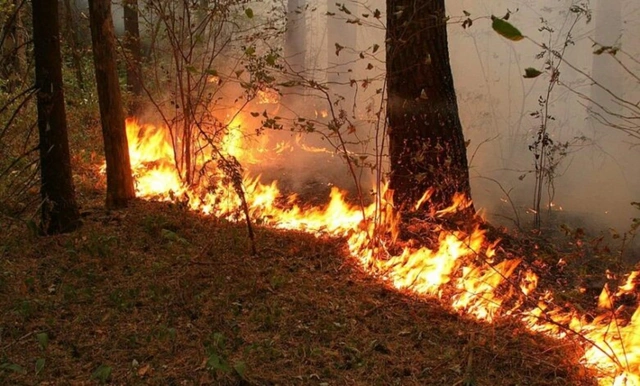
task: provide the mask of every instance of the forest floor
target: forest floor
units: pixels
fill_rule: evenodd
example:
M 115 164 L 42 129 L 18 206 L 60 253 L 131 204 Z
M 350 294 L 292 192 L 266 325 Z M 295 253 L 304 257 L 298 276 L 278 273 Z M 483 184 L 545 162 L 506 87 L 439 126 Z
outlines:
M 24 226 L 8 226 L 0 235 L 0 385 L 92 384 L 106 382 L 121 385 L 151 384 L 163 385 L 595 385 L 593 374 L 578 363 L 582 350 L 576 342 L 554 340 L 527 331 L 519 322 L 507 318 L 489 325 L 469 319 L 431 300 L 396 291 L 364 272 L 358 263 L 347 255 L 343 241 L 295 232 L 257 228 L 258 256 L 250 256 L 245 227 L 192 213 L 172 204 L 135 201 L 126 211 L 104 211 L 100 196 L 83 204 L 83 227 L 75 233 L 41 238 Z
M 175 204 L 135 200 L 125 211 L 104 210 L 104 184 L 97 170 L 101 161 L 97 149 L 76 151 L 73 163 L 77 191 L 84 225 L 74 233 L 48 237 L 38 236 L 32 223 L 0 220 L 0 385 L 74 385 L 108 383 L 122 385 L 453 385 L 457 386 L 546 385 L 596 385 L 595 373 L 579 364 L 583 349 L 575 339 L 554 340 L 531 332 L 514 318 L 501 318 L 490 324 L 473 320 L 432 299 L 396 290 L 364 271 L 359 262 L 349 256 L 344 240 L 256 226 L 257 256 L 251 256 L 245 226 L 193 213 Z M 560 244 L 529 235 L 510 236 L 490 229 L 489 238 L 501 237 L 503 252 L 529 257 L 545 288 L 554 287 L 556 299 L 586 309 L 593 308 L 614 254 L 588 240 L 577 230 Z M 92 130 L 80 130 L 83 150 L 100 143 Z M 554 271 L 560 258 L 564 263 L 562 272 Z

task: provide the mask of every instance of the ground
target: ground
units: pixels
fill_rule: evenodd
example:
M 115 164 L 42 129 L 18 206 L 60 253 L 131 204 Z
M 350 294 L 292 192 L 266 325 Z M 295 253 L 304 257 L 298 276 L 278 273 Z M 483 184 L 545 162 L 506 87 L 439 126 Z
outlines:
M 347 255 L 343 241 L 294 232 L 257 228 L 258 256 L 250 256 L 245 227 L 189 212 L 173 204 L 136 201 L 126 210 L 107 213 L 97 201 L 83 204 L 83 227 L 75 233 L 45 238 L 36 235 L 21 223 L 7 224 L 0 238 L 0 384 L 22 385 L 95 384 L 104 382 L 121 385 L 492 385 L 595 385 L 592 374 L 578 363 L 581 348 L 571 340 L 557 341 L 533 334 L 511 318 L 490 325 L 471 320 L 443 306 L 436 299 L 420 298 L 394 290 L 362 270 L 357 261 Z

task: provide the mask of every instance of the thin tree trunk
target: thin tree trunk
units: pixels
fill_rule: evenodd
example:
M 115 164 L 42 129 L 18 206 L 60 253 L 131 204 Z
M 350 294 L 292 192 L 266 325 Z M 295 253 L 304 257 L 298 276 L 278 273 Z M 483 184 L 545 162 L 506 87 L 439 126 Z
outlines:
M 287 16 L 285 42 L 285 57 L 291 68 L 295 73 L 302 72 L 306 67 L 306 49 L 305 45 L 306 41 L 306 0 L 288 0 L 287 5 Z
M 80 89 L 84 89 L 84 75 L 82 69 L 82 61 L 80 49 L 80 45 L 78 41 L 77 31 L 78 29 L 74 22 L 74 18 L 73 9 L 71 4 L 71 0 L 64 0 L 65 15 L 64 16 L 67 41 L 71 50 L 72 58 L 72 63 L 74 70 L 77 83 Z
M 12 13 L 8 15 L 1 29 L 0 44 L 1 57 L 0 62 L 1 67 L 0 72 L 0 76 L 8 81 L 5 87 L 10 92 L 21 86 L 26 76 L 26 60 L 25 41 L 22 20 L 22 16 L 25 0 L 13 0 L 13 9 Z
M 387 68 L 388 108 L 391 171 L 390 186 L 395 192 L 394 201 L 406 207 L 412 207 L 429 188 L 436 189 L 425 209 L 440 209 L 450 205 L 452 196 L 457 192 L 470 196 L 470 187 L 465 143 L 458 113 L 457 103 L 449 59 L 444 0 L 425 1 L 405 0 L 387 0 Z M 472 207 L 466 213 L 473 213 Z
M 106 204 L 107 208 L 120 208 L 125 207 L 130 199 L 135 197 L 134 185 L 131 171 L 130 160 L 121 95 L 116 65 L 116 56 L 115 39 L 110 0 L 89 0 L 89 8 L 95 70 L 99 101 L 107 171 L 107 193 Z
M 54 234 L 73 231 L 80 225 L 79 211 L 76 203 L 72 175 L 68 141 L 61 62 L 57 1 L 33 0 L 33 34 L 36 76 L 37 100 L 41 180 L 41 194 L 43 202 L 41 210 L 42 218 L 41 230 L 47 234 Z
M 129 113 L 135 115 L 138 111 L 140 107 L 140 98 L 143 93 L 143 89 L 141 65 L 142 61 L 141 46 L 139 29 L 138 0 L 123 0 L 125 37 L 123 41 L 127 56 L 126 66 L 127 68 L 127 84 L 128 90 L 132 93 L 134 97 L 129 105 Z

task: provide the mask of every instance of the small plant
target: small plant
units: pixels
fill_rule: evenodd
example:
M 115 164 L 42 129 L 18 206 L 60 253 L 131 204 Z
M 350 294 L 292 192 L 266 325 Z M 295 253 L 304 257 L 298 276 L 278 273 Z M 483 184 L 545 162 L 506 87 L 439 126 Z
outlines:
M 45 352 L 48 346 L 49 342 L 49 336 L 45 331 L 40 333 L 36 334 L 36 339 L 42 351 Z M 35 367 L 35 374 L 38 375 L 43 371 L 46 363 L 46 359 L 44 357 L 36 358 Z
M 548 83 L 545 92 L 538 99 L 538 109 L 529 115 L 538 120 L 539 124 L 533 136 L 533 141 L 529 146 L 529 150 L 533 153 L 535 182 L 533 196 L 534 229 L 540 230 L 543 194 L 546 187 L 549 210 L 555 194 L 554 180 L 558 175 L 558 167 L 570 152 L 570 147 L 580 142 L 586 142 L 587 137 L 578 137 L 570 141 L 557 141 L 552 138 L 551 130 L 556 119 L 552 113 L 552 97 L 555 87 L 560 84 L 560 67 L 564 64 L 570 66 L 564 59 L 567 48 L 575 44 L 572 34 L 578 22 L 585 18 L 588 24 L 591 19 L 591 11 L 585 6 L 572 5 L 569 10 L 574 17 L 567 31 L 564 35 L 559 48 L 553 47 L 556 40 L 555 31 L 545 19 L 541 20 L 542 24 L 539 30 L 548 33 L 548 41 L 544 43 L 533 42 L 542 49 L 535 58 L 544 60 L 544 72 L 531 67 L 525 69 L 524 78 L 528 79 L 536 78 L 545 73 L 548 75 Z M 526 38 L 519 30 L 508 22 L 510 11 L 505 17 L 499 18 L 492 16 L 492 27 L 498 34 L 512 41 L 520 41 Z M 519 177 L 522 181 L 528 172 Z
M 110 380 L 112 372 L 112 368 L 110 366 L 103 364 L 102 364 L 92 373 L 91 378 L 93 380 L 95 380 L 102 384 L 105 384 Z
M 242 361 L 235 361 L 230 363 L 226 357 L 225 350 L 225 338 L 223 334 L 215 332 L 210 337 L 210 341 L 205 342 L 205 350 L 207 357 L 205 368 L 217 379 L 222 374 L 228 374 L 232 373 L 243 379 L 244 379 L 246 372 L 246 364 Z
M 119 242 L 116 236 L 99 235 L 95 233 L 91 233 L 84 247 L 88 254 L 93 257 L 106 258 L 111 256 L 113 247 Z

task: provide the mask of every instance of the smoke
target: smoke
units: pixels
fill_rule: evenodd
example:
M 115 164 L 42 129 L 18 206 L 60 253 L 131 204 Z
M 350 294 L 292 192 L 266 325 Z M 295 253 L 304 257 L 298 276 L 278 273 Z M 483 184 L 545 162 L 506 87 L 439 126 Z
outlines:
M 632 75 L 615 61 L 623 56 L 594 55 L 594 42 L 607 46 L 621 47 L 633 57 L 637 57 L 640 49 L 634 36 L 640 34 L 640 24 L 630 16 L 638 12 L 638 5 L 628 0 L 596 2 L 592 21 L 588 24 L 584 18 L 569 32 L 576 14 L 569 11 L 570 1 L 537 3 L 533 7 L 518 1 L 517 10 L 508 20 L 534 41 L 552 46 L 561 52 L 565 40 L 571 33 L 564 57 L 566 62 L 559 66 L 559 81 L 549 99 L 549 114 L 553 116 L 547 128 L 555 144 L 569 143 L 565 154 L 558 150 L 554 155 L 558 163 L 553 179 L 545 182 L 543 222 L 553 226 L 560 224 L 600 231 L 614 228 L 621 233 L 629 229 L 632 218 L 640 216 L 629 204 L 640 199 L 640 181 L 637 177 L 640 154 L 639 141 L 611 126 L 603 124 L 587 112 L 594 104 L 583 97 L 590 98 L 613 113 L 630 114 L 615 98 L 637 101 L 640 97 L 637 86 L 640 67 L 637 62 L 630 61 Z M 464 29 L 454 24 L 450 26 L 449 45 L 461 117 L 467 139 L 471 140 L 469 155 L 473 159 L 471 167 L 473 197 L 477 207 L 484 207 L 491 220 L 511 225 L 518 220 L 524 226 L 532 222 L 531 208 L 534 192 L 534 153 L 530 150 L 541 122 L 530 114 L 541 108 L 537 99 L 544 98 L 550 77 L 544 75 L 534 79 L 523 79 L 524 68 L 531 67 L 544 70 L 546 63 L 535 56 L 543 50 L 527 40 L 512 42 L 497 35 L 486 22 L 479 19 L 472 28 Z M 452 15 L 462 15 L 464 9 L 475 17 L 490 14 L 502 16 L 508 7 L 515 9 L 513 2 L 499 1 L 450 1 L 448 11 Z M 553 30 L 552 34 L 540 29 L 543 18 Z M 606 88 L 594 86 L 590 76 Z
M 640 98 L 637 86 L 640 66 L 632 60 L 632 76 L 609 55 L 594 55 L 594 42 L 609 46 L 621 47 L 632 57 L 638 57 L 640 48 L 634 39 L 640 32 L 640 23 L 632 17 L 640 8 L 631 0 L 601 1 L 594 4 L 590 23 L 584 17 L 574 26 L 575 12 L 570 12 L 571 1 L 546 1 L 532 5 L 524 1 L 476 1 L 455 0 L 447 2 L 450 17 L 449 44 L 451 62 L 465 135 L 470 142 L 468 149 L 473 197 L 477 208 L 482 208 L 492 222 L 514 227 L 514 222 L 527 229 L 533 221 L 532 205 L 536 180 L 534 144 L 541 121 L 531 114 L 544 107 L 539 104 L 540 97 L 545 98 L 550 78 L 545 74 L 535 79 L 523 79 L 524 68 L 531 67 L 544 71 L 545 60 L 536 57 L 543 49 L 526 39 L 517 43 L 507 40 L 491 29 L 489 15 L 504 16 L 508 10 L 513 11 L 508 20 L 534 41 L 562 50 L 566 41 L 565 62 L 559 66 L 560 78 L 549 97 L 548 112 L 551 117 L 547 129 L 555 149 L 549 156 L 554 168 L 544 181 L 542 205 L 543 226 L 555 228 L 562 224 L 575 228 L 579 227 L 599 232 L 612 228 L 620 232 L 628 230 L 633 218 L 640 216 L 630 203 L 640 199 L 640 181 L 637 167 L 640 163 L 640 148 L 636 139 L 610 125 L 605 125 L 587 111 L 594 106 L 585 97 L 592 99 L 614 113 L 627 113 L 611 94 L 633 101 Z M 384 12 L 380 20 L 384 21 L 385 1 L 343 2 L 346 11 L 334 8 L 325 9 L 334 16 L 323 22 L 317 17 L 325 14 L 323 3 L 307 2 L 320 10 L 315 14 L 307 12 L 307 67 L 315 68 L 318 78 L 333 84 L 331 92 L 347 94 L 365 117 L 367 104 L 381 99 L 381 95 L 371 91 L 383 87 L 384 63 L 384 31 L 371 16 L 376 8 Z M 354 97 L 344 85 L 344 79 L 368 79 L 369 90 Z M 478 18 L 470 28 L 462 28 L 463 11 L 471 12 L 471 18 Z M 291 107 L 304 115 L 304 105 Z M 371 55 L 374 44 L 382 47 L 375 55 Z M 591 76 L 606 88 L 594 87 Z M 549 30 L 540 30 L 545 20 Z M 376 137 L 369 131 L 368 138 Z M 371 62 L 374 68 L 366 70 Z
M 450 17 L 449 48 L 460 113 L 467 140 L 473 199 L 493 223 L 529 228 L 533 218 L 532 209 L 535 182 L 535 155 L 532 150 L 541 121 L 532 114 L 541 109 L 539 98 L 545 98 L 550 79 L 546 73 L 534 79 L 523 79 L 524 68 L 531 67 L 544 71 L 546 63 L 536 56 L 543 51 L 532 40 L 561 50 L 568 40 L 563 57 L 567 62 L 559 65 L 560 76 L 547 103 L 551 117 L 547 127 L 551 139 L 558 147 L 552 155 L 554 166 L 552 178 L 545 180 L 542 199 L 543 227 L 557 227 L 561 224 L 592 229 L 596 232 L 614 228 L 622 233 L 629 228 L 632 218 L 640 216 L 629 203 L 640 200 L 640 181 L 637 167 L 640 163 L 640 145 L 625 133 L 601 122 L 587 112 L 595 106 L 585 96 L 614 113 L 629 113 L 610 94 L 632 101 L 640 99 L 636 76 L 640 76 L 640 65 L 632 60 L 631 73 L 624 70 L 610 54 L 594 55 L 594 41 L 602 45 L 620 47 L 632 58 L 640 56 L 640 48 L 634 37 L 640 35 L 640 22 L 633 17 L 640 9 L 632 0 L 599 1 L 595 4 L 590 24 L 584 19 L 573 26 L 574 13 L 569 10 L 573 2 L 548 0 L 532 4 L 526 1 L 452 0 L 447 2 Z M 279 89 L 284 95 L 278 104 L 252 104 L 245 111 L 261 113 L 257 116 L 243 115 L 244 147 L 252 150 L 254 159 L 245 159 L 244 166 L 253 175 L 262 175 L 264 180 L 281 180 L 286 190 L 310 196 L 323 195 L 333 184 L 356 193 L 354 179 L 345 160 L 341 142 L 346 143 L 347 153 L 356 161 L 355 174 L 365 193 L 372 187 L 377 171 L 370 167 L 381 142 L 384 113 L 380 116 L 384 82 L 385 0 L 329 2 L 313 0 L 293 0 L 282 3 L 294 8 L 282 13 L 292 15 L 288 23 L 296 38 L 283 36 L 281 43 L 287 70 L 285 77 L 302 82 L 305 86 Z M 509 21 L 530 39 L 514 42 L 501 37 L 491 29 L 489 15 L 503 16 L 511 10 Z M 266 129 L 259 135 L 255 134 L 264 119 L 263 111 L 270 117 L 279 117 L 282 129 Z M 335 117 L 341 122 L 342 140 L 329 126 Z M 472 27 L 462 28 L 465 12 L 469 12 L 474 20 Z M 300 134 L 300 127 L 313 121 L 313 132 Z M 230 88 L 224 98 L 239 96 L 241 90 Z M 310 86 L 311 82 L 329 86 L 322 90 Z M 604 85 L 605 89 L 594 86 L 590 76 Z M 549 29 L 541 30 L 543 19 Z M 258 4 L 254 4 L 255 12 L 259 16 Z

